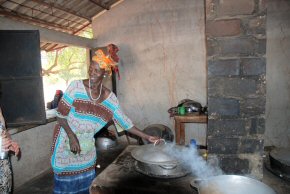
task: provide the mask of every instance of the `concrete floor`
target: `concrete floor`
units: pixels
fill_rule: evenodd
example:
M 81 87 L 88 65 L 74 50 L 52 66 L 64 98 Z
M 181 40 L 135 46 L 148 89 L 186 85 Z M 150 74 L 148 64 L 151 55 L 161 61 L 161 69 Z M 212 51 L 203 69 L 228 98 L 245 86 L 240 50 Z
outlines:
M 53 183 L 53 175 L 52 171 L 48 171 L 35 179 L 22 186 L 14 191 L 14 194 L 47 194 L 52 193 Z M 274 189 L 277 193 L 278 194 L 290 194 L 290 182 L 282 179 L 268 171 L 265 167 L 264 169 L 264 175 L 263 182 L 265 183 Z M 97 174 L 98 174 L 108 166 L 122 151 L 125 147 L 125 145 L 119 145 L 116 149 L 108 151 L 100 151 L 98 155 L 98 159 L 96 163 L 100 165 L 100 168 L 97 168 Z
M 48 194 L 52 193 L 53 189 L 53 174 L 52 170 L 50 170 L 37 177 L 33 180 L 30 181 L 26 184 L 16 189 L 13 193 L 14 194 Z M 96 168 L 96 173 L 99 174 L 111 163 L 112 163 L 117 156 L 125 149 L 126 145 L 124 144 L 119 144 L 114 150 L 104 151 L 98 151 L 98 155 L 97 164 L 101 165 L 100 166 L 99 168 Z

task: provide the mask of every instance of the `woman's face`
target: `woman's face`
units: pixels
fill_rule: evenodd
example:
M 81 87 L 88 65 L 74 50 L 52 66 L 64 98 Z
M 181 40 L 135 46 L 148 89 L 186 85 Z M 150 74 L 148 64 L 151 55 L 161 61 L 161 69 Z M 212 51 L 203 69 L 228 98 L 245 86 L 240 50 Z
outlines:
M 96 63 L 91 63 L 90 67 L 89 68 L 89 72 L 88 72 L 90 79 L 98 79 L 102 78 L 107 74 L 105 70 L 100 68 L 98 64 Z

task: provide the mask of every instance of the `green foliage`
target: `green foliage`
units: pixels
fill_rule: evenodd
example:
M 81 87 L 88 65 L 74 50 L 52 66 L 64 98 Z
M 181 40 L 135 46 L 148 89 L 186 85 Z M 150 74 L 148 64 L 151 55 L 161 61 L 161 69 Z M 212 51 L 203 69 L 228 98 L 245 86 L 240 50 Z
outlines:
M 66 48 L 56 51 L 45 53 L 42 52 L 42 63 L 43 75 L 47 81 L 48 80 L 49 84 L 56 84 L 64 81 L 66 85 L 72 80 L 79 79 L 83 79 L 87 78 L 86 49 L 77 47 L 66 47 Z M 88 28 L 78 35 L 87 38 L 93 38 L 92 28 Z
M 43 74 L 44 76 L 48 76 L 49 83 L 54 84 L 59 83 L 57 82 L 65 81 L 66 85 L 72 80 L 77 79 L 85 79 L 87 76 L 86 53 L 86 49 L 82 48 L 72 47 L 66 47 L 66 48 L 56 51 L 46 53 L 47 55 L 47 63 L 43 65 Z
M 79 35 L 79 36 L 91 39 L 93 38 L 93 35 L 92 28 L 88 28 L 86 29 L 80 34 Z

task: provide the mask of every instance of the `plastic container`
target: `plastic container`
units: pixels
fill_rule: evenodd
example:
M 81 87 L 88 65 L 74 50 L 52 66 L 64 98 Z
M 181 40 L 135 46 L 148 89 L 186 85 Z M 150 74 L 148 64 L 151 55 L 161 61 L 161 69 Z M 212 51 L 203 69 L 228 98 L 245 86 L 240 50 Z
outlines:
M 197 148 L 197 144 L 195 139 L 191 139 L 190 142 L 190 147 L 195 148 Z
M 185 115 L 185 107 L 183 106 L 179 107 L 178 108 L 178 114 L 181 115 Z

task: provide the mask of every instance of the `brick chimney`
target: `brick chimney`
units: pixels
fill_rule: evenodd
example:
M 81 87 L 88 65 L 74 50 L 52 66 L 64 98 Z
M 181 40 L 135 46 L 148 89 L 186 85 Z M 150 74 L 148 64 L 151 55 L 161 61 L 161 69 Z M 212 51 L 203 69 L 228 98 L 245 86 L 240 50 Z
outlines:
M 207 140 L 209 156 L 209 160 L 217 156 L 221 168 L 227 174 L 249 174 L 260 179 L 263 177 L 263 160 L 262 156 L 264 147 L 263 136 L 265 129 L 266 82 L 266 61 L 265 57 L 266 51 L 266 9 L 264 0 L 206 0 L 206 34 L 207 54 L 208 76 L 208 104 L 209 110 Z

